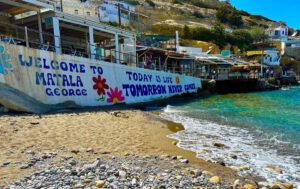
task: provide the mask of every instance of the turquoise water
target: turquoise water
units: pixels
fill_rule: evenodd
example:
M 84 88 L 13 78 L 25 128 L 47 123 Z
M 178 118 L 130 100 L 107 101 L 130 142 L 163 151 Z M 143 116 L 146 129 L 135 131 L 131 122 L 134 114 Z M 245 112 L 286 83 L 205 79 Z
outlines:
M 294 144 L 300 144 L 300 88 L 293 88 L 289 90 L 282 90 L 267 92 L 240 94 L 236 94 L 220 95 L 205 99 L 198 100 L 187 105 L 185 108 L 193 110 L 201 110 L 203 111 L 201 116 L 205 116 L 207 119 L 224 123 L 225 122 L 241 127 L 251 131 L 255 131 L 261 133 L 270 138 L 277 137 L 277 139 Z
M 198 157 L 217 162 L 221 160 L 228 166 L 238 170 L 238 166 L 249 166 L 249 170 L 245 171 L 240 171 L 240 175 L 254 175 L 264 177 L 268 180 L 275 181 L 294 182 L 296 188 L 300 188 L 300 87 L 295 87 L 287 90 L 283 90 L 264 92 L 241 94 L 236 94 L 218 95 L 207 98 L 195 100 L 185 104 L 170 106 L 167 107 L 162 115 L 164 118 L 181 123 L 185 126 L 185 130 L 170 136 L 179 140 L 179 146 L 183 148 L 197 152 Z M 225 144 L 228 148 L 220 149 L 215 148 L 211 143 L 217 142 Z M 283 173 L 279 174 L 267 168 L 267 164 L 283 170 Z M 239 159 L 231 159 L 232 155 L 237 155 Z

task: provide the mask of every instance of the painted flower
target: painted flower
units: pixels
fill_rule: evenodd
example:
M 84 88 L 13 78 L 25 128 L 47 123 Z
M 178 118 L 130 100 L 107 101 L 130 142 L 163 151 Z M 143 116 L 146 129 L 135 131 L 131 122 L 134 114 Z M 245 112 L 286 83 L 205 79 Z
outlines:
M 176 84 L 180 84 L 180 80 L 179 76 L 176 76 Z
M 100 75 L 97 77 L 93 77 L 93 81 L 96 83 L 93 85 L 93 89 L 96 90 L 97 90 L 98 95 L 102 95 L 101 94 L 105 95 L 106 93 L 105 94 L 105 89 L 109 89 L 109 87 L 106 83 L 106 79 L 103 78 L 103 80 Z
M 122 96 L 122 90 L 119 90 L 117 86 L 114 90 L 111 87 L 110 90 L 108 93 L 109 98 L 107 100 L 108 103 L 112 103 L 116 104 L 125 100 L 125 97 Z

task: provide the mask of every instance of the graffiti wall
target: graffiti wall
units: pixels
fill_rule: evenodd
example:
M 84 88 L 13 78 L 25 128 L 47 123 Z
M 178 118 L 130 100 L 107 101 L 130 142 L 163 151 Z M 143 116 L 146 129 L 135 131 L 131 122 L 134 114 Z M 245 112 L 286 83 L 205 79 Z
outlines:
M 127 104 L 151 101 L 170 97 L 179 94 L 196 92 L 201 86 L 200 79 L 183 75 L 179 75 L 163 72 L 143 69 L 99 61 L 96 61 L 84 58 L 65 55 L 57 55 L 53 53 L 41 50 L 31 49 L 21 46 L 0 43 L 0 82 L 5 84 L 22 92 L 45 104 L 56 104 L 68 101 L 72 101 L 81 106 L 93 106 L 110 105 L 120 103 L 127 103 Z

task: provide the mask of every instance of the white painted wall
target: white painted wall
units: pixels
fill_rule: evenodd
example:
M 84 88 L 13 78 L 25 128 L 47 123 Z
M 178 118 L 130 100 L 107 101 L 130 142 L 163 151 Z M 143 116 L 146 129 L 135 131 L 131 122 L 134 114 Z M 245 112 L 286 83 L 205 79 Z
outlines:
M 93 60 L 85 58 L 66 55 L 58 55 L 54 53 L 35 49 L 31 49 L 21 46 L 12 45 L 0 42 L 0 82 L 8 86 L 23 92 L 31 97 L 45 104 L 55 104 L 72 101 L 81 106 L 91 106 L 112 105 L 116 103 L 124 103 L 129 104 L 149 101 L 167 98 L 172 96 L 189 92 L 196 92 L 201 86 L 201 79 L 188 76 L 174 74 L 158 71 L 150 70 Z

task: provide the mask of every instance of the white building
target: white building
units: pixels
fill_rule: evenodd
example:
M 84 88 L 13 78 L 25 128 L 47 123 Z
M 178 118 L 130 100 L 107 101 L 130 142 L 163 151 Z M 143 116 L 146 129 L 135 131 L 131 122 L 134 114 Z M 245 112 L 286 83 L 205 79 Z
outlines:
M 265 54 L 264 57 L 264 64 L 272 66 L 279 65 L 280 65 L 281 56 L 279 51 L 277 50 L 273 50 L 273 49 L 271 50 L 265 50 L 264 53 Z
M 105 22 L 119 22 L 118 8 L 118 4 L 120 4 L 121 14 L 121 23 L 124 25 L 128 25 L 130 21 L 130 14 L 135 11 L 134 7 L 128 4 L 122 2 L 118 2 L 110 1 L 105 0 L 100 6 L 99 9 L 99 13 L 100 21 Z
M 93 3 L 89 1 L 73 0 L 55 0 L 56 4 L 57 2 L 58 10 L 59 10 L 61 6 L 60 4 L 62 3 L 62 8 L 64 13 L 66 13 L 80 16 L 90 20 L 99 21 L 99 16 L 98 14 L 99 10 L 98 6 L 99 7 L 97 3 Z
M 277 40 L 284 41 L 288 40 L 288 27 L 284 24 L 280 24 L 280 26 L 277 26 L 269 28 L 268 31 L 269 36 L 274 40 Z

